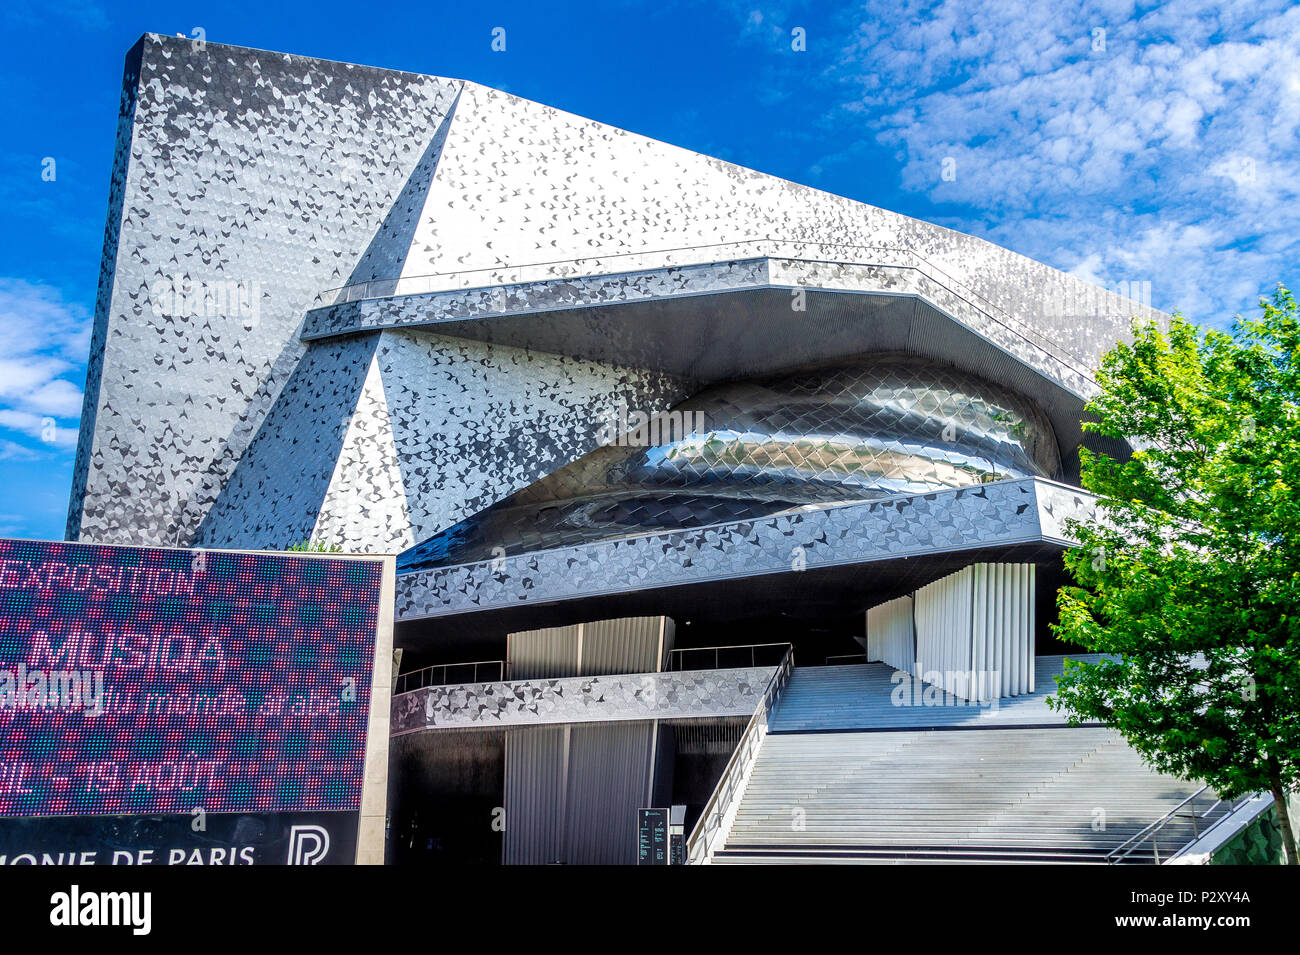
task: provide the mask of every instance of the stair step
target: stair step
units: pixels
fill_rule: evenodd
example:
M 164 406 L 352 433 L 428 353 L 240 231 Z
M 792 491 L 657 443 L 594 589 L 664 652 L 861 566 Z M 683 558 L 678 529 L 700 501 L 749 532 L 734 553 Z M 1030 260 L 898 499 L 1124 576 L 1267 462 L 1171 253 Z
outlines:
M 1104 727 L 1009 728 L 769 734 L 763 740 L 717 862 L 728 864 L 826 864 L 1105 863 L 1107 854 L 1174 808 L 1199 786 L 1153 772 L 1115 732 Z M 1172 819 L 1161 832 L 1162 855 L 1171 854 L 1218 818 L 1213 813 L 1204 819 Z M 1126 863 L 1150 861 L 1150 852 L 1139 850 Z

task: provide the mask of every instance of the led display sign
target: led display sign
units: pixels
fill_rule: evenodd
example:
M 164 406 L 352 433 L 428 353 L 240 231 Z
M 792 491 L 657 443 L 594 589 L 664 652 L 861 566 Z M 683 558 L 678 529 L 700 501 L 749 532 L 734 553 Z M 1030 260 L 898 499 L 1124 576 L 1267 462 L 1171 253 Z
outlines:
M 384 566 L 382 560 L 0 540 L 0 817 L 131 814 L 357 811 L 360 805 L 375 639 Z

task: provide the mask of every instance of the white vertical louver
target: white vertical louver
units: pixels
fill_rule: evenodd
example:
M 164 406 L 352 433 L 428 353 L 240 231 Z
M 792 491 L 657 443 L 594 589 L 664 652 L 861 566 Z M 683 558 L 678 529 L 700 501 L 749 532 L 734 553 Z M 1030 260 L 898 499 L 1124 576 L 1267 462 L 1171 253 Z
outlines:
M 916 662 L 917 676 L 963 699 L 984 702 L 1034 691 L 1035 567 L 1031 564 L 999 564 L 979 563 L 920 588 L 915 594 Z M 868 639 L 870 645 L 871 633 L 869 610 Z
M 507 645 L 508 679 L 523 680 L 575 675 L 579 673 L 581 625 L 563 626 L 508 634 Z
M 914 670 L 915 652 L 913 633 L 913 601 L 911 596 L 905 596 L 870 608 L 867 612 L 866 628 L 867 636 L 867 660 L 879 661 L 897 669 L 910 673 Z
M 509 678 L 514 680 L 576 676 L 656 672 L 661 671 L 674 644 L 675 623 L 671 618 L 657 616 L 618 618 L 507 634 L 507 657 Z
M 918 589 L 915 596 L 916 637 L 918 677 L 964 699 L 972 698 L 968 684 L 972 670 L 971 646 L 972 566 Z

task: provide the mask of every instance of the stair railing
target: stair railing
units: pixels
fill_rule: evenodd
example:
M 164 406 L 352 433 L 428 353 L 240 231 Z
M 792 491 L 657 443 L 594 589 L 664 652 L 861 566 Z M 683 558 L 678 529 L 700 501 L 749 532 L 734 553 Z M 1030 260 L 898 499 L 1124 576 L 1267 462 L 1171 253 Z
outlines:
M 1171 855 L 1165 858 L 1164 862 L 1169 863 L 1181 857 L 1201 840 L 1210 836 L 1227 823 L 1251 802 L 1266 795 L 1260 791 L 1242 795 L 1230 804 L 1209 827 L 1199 833 L 1198 837 L 1187 843 L 1178 849 Z M 1259 809 L 1266 811 L 1272 804 L 1271 799 Z
M 694 669 L 708 669 L 707 665 L 703 666 L 696 662 L 702 654 L 712 654 L 712 669 L 721 669 L 724 656 L 730 661 L 729 666 L 736 666 L 735 660 L 742 660 L 747 653 L 750 668 L 758 667 L 757 660 L 760 655 L 764 655 L 769 666 L 772 659 L 778 659 L 774 648 L 784 648 L 787 652 L 791 645 L 788 641 L 756 644 L 721 646 L 675 648 L 669 652 L 669 661 L 667 669 L 671 671 L 685 671 L 689 661 Z M 769 651 L 765 655 L 760 651 Z M 705 656 L 706 665 L 709 657 Z
M 1222 805 L 1227 805 L 1224 815 L 1230 814 L 1254 793 L 1232 804 L 1227 804 L 1206 786 L 1202 786 L 1164 815 L 1144 828 L 1106 855 L 1107 864 L 1122 863 L 1149 841 L 1153 864 L 1162 865 L 1159 839 L 1162 831 L 1175 819 L 1191 819 L 1193 828 L 1193 841 L 1199 839 L 1202 833 L 1202 823 Z M 1196 802 L 1203 797 L 1211 802 L 1203 812 L 1198 812 Z M 1166 859 L 1175 854 L 1190 842 L 1183 838 L 1172 853 L 1167 853 Z
M 775 673 L 769 680 L 762 697 L 704 810 L 691 833 L 687 846 L 687 860 L 689 864 L 708 864 L 719 847 L 720 837 L 725 836 L 727 818 L 736 807 L 736 801 L 752 768 L 767 730 L 768 719 L 789 679 L 793 669 L 793 646 L 785 654 Z
M 485 678 L 491 670 L 495 669 L 495 675 L 491 678 L 499 682 L 505 678 L 506 663 L 502 660 L 474 661 L 457 663 L 437 664 L 400 674 L 396 680 L 395 694 L 400 694 L 428 687 L 458 684 L 448 682 L 450 671 L 460 667 L 459 673 L 469 672 L 471 679 L 460 683 L 479 683 L 480 668 L 482 666 Z

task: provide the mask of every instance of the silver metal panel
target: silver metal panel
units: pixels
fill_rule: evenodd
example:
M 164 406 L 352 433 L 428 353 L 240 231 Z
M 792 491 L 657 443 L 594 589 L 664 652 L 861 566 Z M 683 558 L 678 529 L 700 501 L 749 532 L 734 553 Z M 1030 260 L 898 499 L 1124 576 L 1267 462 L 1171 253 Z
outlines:
M 673 621 L 663 617 L 638 617 L 597 621 L 583 625 L 584 635 L 580 674 L 586 676 L 629 673 L 650 673 L 660 670 L 672 645 L 674 630 Z
M 597 401 L 620 395 L 658 411 L 689 393 L 673 374 L 554 353 L 404 330 L 381 332 L 375 352 L 310 383 L 295 372 L 310 351 L 299 336 L 305 313 L 326 289 L 373 282 L 361 297 L 398 295 L 404 282 L 480 300 L 530 308 L 549 303 L 581 308 L 668 294 L 678 285 L 706 292 L 743 286 L 762 295 L 910 298 L 1060 390 L 1085 395 L 1087 368 L 1143 308 L 979 239 L 766 176 L 468 83 L 150 34 L 131 52 L 124 77 L 104 256 L 69 519 L 69 534 L 114 543 L 192 543 L 234 546 L 286 546 L 307 528 L 351 550 L 385 552 L 440 532 L 591 450 Z M 248 307 L 178 306 L 169 290 L 217 281 L 242 283 Z M 784 323 L 792 336 L 816 337 L 839 317 L 824 303 Z M 736 339 L 699 330 L 699 353 L 721 356 Z M 912 327 L 902 348 L 924 352 L 938 339 Z M 341 355 L 326 341 L 318 369 Z M 602 332 L 597 308 L 588 328 Z
M 483 562 L 398 574 L 397 611 L 398 620 L 457 614 L 560 600 L 770 574 L 791 574 L 795 557 L 807 570 L 1039 541 L 1069 543 L 1064 518 L 1085 515 L 1093 503 L 1089 494 L 1034 478 L 819 509 L 753 520 L 508 557 L 498 563 Z M 1040 525 L 1040 514 L 1053 525 L 1049 536 Z
M 565 808 L 565 861 L 569 864 L 606 865 L 635 863 L 637 856 L 635 809 L 651 806 L 654 791 L 655 745 L 658 726 L 652 722 L 583 725 L 573 727 L 570 741 L 568 798 Z
M 512 681 L 580 674 L 581 624 L 513 633 L 507 635 L 507 670 Z
M 564 860 L 564 818 L 562 810 L 566 796 L 567 776 L 566 765 L 568 728 L 561 726 L 538 726 L 510 730 L 506 733 L 505 752 L 504 796 L 505 831 L 503 842 L 503 863 L 508 864 L 549 864 Z
M 189 542 L 305 352 L 296 331 L 320 287 L 346 282 L 452 106 L 461 82 L 255 50 L 147 34 L 130 56 L 123 84 L 122 115 L 131 119 L 130 136 L 120 127 L 101 282 L 68 527 L 69 536 L 114 543 L 173 544 Z M 212 293 L 230 286 L 239 285 L 239 305 Z M 283 463 L 285 481 L 298 477 L 291 461 Z
M 635 810 L 648 804 L 654 781 L 654 746 L 658 726 L 653 722 L 622 723 L 513 729 L 507 732 L 505 785 L 506 819 L 503 860 L 507 864 L 629 864 L 636 860 Z
M 545 679 L 514 679 L 499 682 L 427 687 L 394 696 L 390 732 L 395 736 L 425 730 L 560 723 L 736 717 L 752 715 L 775 668 L 771 666 L 706 670 L 619 674 Z
M 675 627 L 672 620 L 659 616 L 618 618 L 507 634 L 507 670 L 512 681 L 548 677 L 589 676 L 626 673 L 651 673 L 660 670 L 673 644 Z
M 723 298 L 736 291 L 784 290 L 786 319 L 795 328 L 802 322 L 804 301 L 792 293 L 834 292 L 920 298 L 994 345 L 1071 388 L 1087 380 L 1107 334 L 1125 334 L 1121 316 L 1156 315 L 1148 306 L 1080 285 L 1065 295 L 1082 309 L 1069 317 L 1092 320 L 1065 332 L 1056 313 L 1064 302 L 1051 304 L 1030 316 L 1011 311 L 957 280 L 919 247 L 873 243 L 854 245 L 777 238 L 726 242 L 718 244 L 550 264 L 408 276 L 334 294 L 343 304 L 325 304 L 307 314 L 303 337 L 315 338 L 387 327 L 436 326 L 448 333 L 570 354 L 596 353 L 644 354 L 651 367 L 675 363 L 676 343 L 653 344 L 635 328 L 641 319 L 669 318 L 673 300 Z M 608 316 L 588 319 L 582 312 L 615 305 Z M 707 322 L 711 301 L 694 310 Z M 545 313 L 544 322 L 518 320 Z M 637 269 L 667 259 L 675 264 Z M 622 346 L 613 341 L 616 335 L 628 339 Z M 619 316 L 633 325 L 619 328 Z
M 208 546 L 283 548 L 309 537 L 327 540 L 348 550 L 394 552 L 460 521 L 598 447 L 598 424 L 606 409 L 620 403 L 661 411 L 690 392 L 686 385 L 666 375 L 583 362 L 415 332 L 356 336 L 311 346 L 204 521 L 195 542 Z
M 813 369 L 715 386 L 656 418 L 630 417 L 626 406 L 613 415 L 608 428 L 611 444 L 591 453 L 481 513 L 400 555 L 398 567 L 407 571 L 628 536 L 761 517 L 807 507 L 979 484 L 1011 477 L 1056 476 L 1061 465 L 1051 425 L 1037 408 L 1009 391 L 946 366 L 908 356 L 876 356 L 864 362 Z

